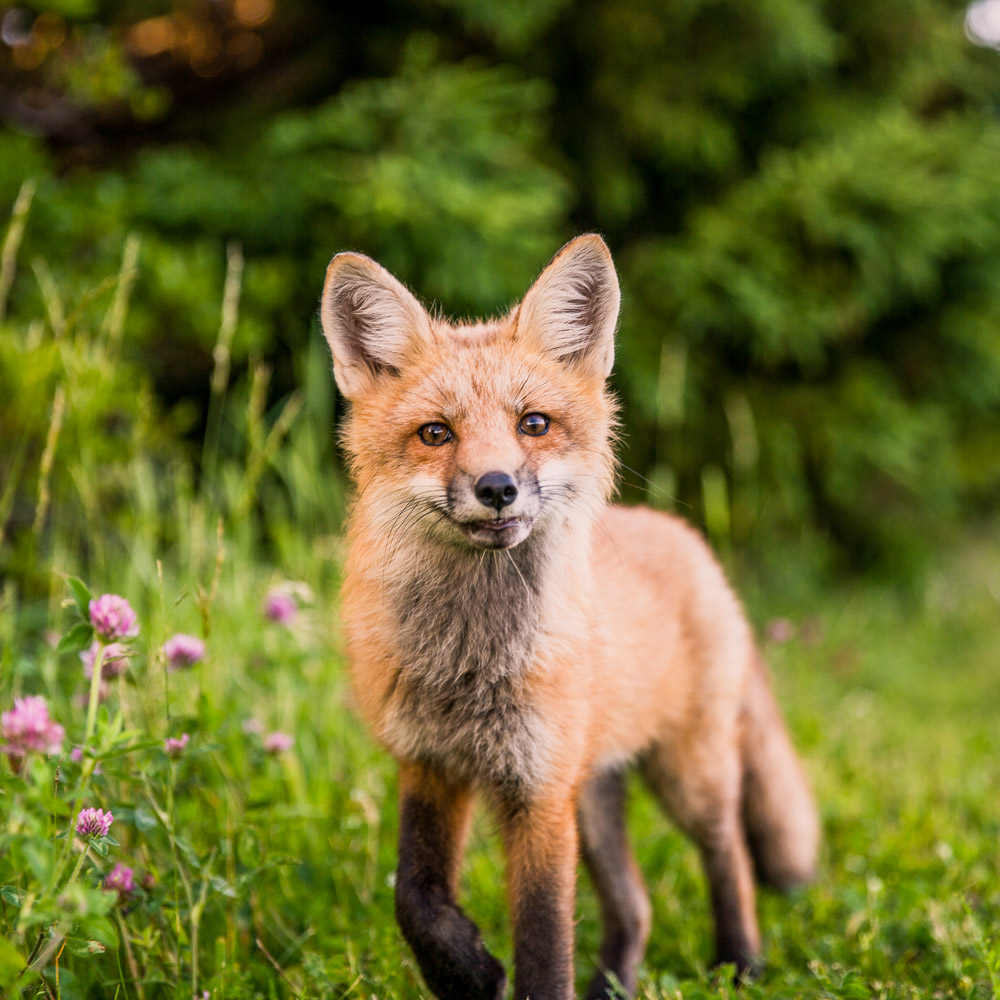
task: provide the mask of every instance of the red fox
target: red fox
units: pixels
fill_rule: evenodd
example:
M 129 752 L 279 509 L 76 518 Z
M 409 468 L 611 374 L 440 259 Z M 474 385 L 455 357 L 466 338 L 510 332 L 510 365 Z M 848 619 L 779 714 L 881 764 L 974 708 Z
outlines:
M 341 252 L 328 265 L 320 315 L 333 357 L 335 382 L 352 405 L 341 434 L 358 494 L 349 519 L 342 610 L 354 694 L 363 719 L 399 764 L 399 853 L 395 895 L 397 920 L 430 989 L 443 1000 L 500 1000 L 506 989 L 506 974 L 456 900 L 459 869 L 475 794 L 485 796 L 495 812 L 505 848 L 514 939 L 514 1000 L 566 1000 L 574 995 L 573 936 L 576 869 L 581 854 L 599 897 L 604 928 L 598 967 L 585 995 L 590 1000 L 633 990 L 651 925 L 651 909 L 624 830 L 624 770 L 634 761 L 668 812 L 700 848 L 714 914 L 716 959 L 752 971 L 760 952 L 753 877 L 782 888 L 811 878 L 820 832 L 811 792 L 786 732 L 744 615 L 719 566 L 695 531 L 667 513 L 609 505 L 615 481 L 615 403 L 605 384 L 612 367 L 620 292 L 610 253 L 600 236 L 586 234 L 566 244 L 510 313 L 490 322 L 454 324 L 430 315 L 400 282 L 367 256 Z

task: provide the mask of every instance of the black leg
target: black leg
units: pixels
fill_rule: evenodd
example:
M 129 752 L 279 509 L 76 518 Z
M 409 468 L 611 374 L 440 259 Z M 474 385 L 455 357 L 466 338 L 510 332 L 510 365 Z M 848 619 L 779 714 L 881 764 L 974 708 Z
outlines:
M 396 914 L 400 929 L 413 951 L 428 987 L 442 1000 L 502 1000 L 507 979 L 500 963 L 485 950 L 478 927 L 462 912 L 455 900 L 457 874 L 471 807 L 471 796 L 467 788 L 455 788 L 419 768 L 401 768 L 399 855 L 396 888 Z
M 715 925 L 716 951 L 716 964 L 731 963 L 736 966 L 737 977 L 752 976 L 758 971 L 760 944 L 754 909 L 754 891 L 749 854 L 738 827 L 728 836 L 702 844 L 702 858 L 709 886 Z
M 584 995 L 585 1000 L 603 1000 L 617 995 L 615 981 L 630 995 L 635 991 L 638 965 L 643 956 L 650 929 L 651 907 L 638 870 L 627 843 L 624 817 L 625 803 L 625 782 L 623 773 L 613 772 L 594 777 L 584 788 L 578 806 L 578 814 L 582 854 L 600 901 L 604 931 L 599 954 L 599 967 Z
M 694 748 L 688 747 L 687 758 L 675 748 L 655 746 L 643 760 L 643 771 L 653 790 L 679 825 L 698 845 L 708 883 L 715 926 L 716 963 L 734 963 L 740 976 L 754 971 L 760 950 L 760 939 L 755 908 L 755 890 L 749 853 L 744 838 L 740 814 L 741 768 L 736 746 L 723 733 L 705 733 L 704 743 Z

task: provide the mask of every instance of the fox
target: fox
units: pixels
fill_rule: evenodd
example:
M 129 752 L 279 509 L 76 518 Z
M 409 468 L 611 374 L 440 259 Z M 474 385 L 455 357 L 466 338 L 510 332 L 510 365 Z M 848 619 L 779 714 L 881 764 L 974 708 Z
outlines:
M 458 902 L 460 866 L 476 799 L 488 803 L 503 845 L 513 942 L 515 1000 L 566 1000 L 574 996 L 574 911 L 578 862 L 581 857 L 600 902 L 602 937 L 586 1000 L 633 993 L 651 929 L 651 905 L 625 831 L 626 778 L 635 765 L 666 811 L 699 848 L 714 919 L 715 959 L 749 975 L 760 965 L 761 942 L 755 910 L 755 881 L 785 889 L 814 878 L 820 834 L 814 797 L 789 736 L 746 617 L 721 568 L 697 530 L 667 512 L 615 505 L 617 405 L 609 386 L 621 293 L 610 251 L 601 236 L 588 233 L 564 245 L 516 305 L 496 319 L 455 323 L 428 311 L 402 283 L 372 259 L 354 252 L 337 253 L 327 268 L 320 304 L 321 327 L 331 350 L 335 383 L 350 406 L 339 432 L 356 493 L 346 523 L 340 612 L 354 703 L 371 733 L 397 762 L 399 821 L 394 915 L 430 991 L 443 1000 L 501 1000 L 507 988 L 507 973 Z

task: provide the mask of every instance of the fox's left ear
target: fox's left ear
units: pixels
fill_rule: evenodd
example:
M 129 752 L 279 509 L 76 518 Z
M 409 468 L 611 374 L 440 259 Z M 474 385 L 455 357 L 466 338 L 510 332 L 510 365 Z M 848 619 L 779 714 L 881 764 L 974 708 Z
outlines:
M 346 252 L 336 255 L 328 266 L 320 307 L 321 324 L 333 356 L 335 381 L 346 398 L 353 400 L 374 389 L 384 378 L 397 375 L 420 345 L 433 338 L 429 316 L 414 296 L 393 276 L 376 262 L 361 254 Z
M 544 352 L 572 366 L 602 379 L 610 375 L 614 358 L 614 337 L 620 302 L 620 290 L 610 251 L 599 235 L 589 234 L 570 241 L 557 254 L 528 291 L 517 312 L 515 337 L 519 340 L 532 341 Z

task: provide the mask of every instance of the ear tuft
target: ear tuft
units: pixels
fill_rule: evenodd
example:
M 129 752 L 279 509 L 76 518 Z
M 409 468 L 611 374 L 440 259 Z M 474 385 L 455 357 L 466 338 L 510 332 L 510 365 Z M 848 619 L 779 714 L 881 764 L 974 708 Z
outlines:
M 600 236 L 589 234 L 573 239 L 562 248 L 528 291 L 518 311 L 516 336 L 534 342 L 545 353 L 587 373 L 603 379 L 610 374 L 614 356 L 614 335 L 620 303 L 620 290 L 610 252 Z
M 361 395 L 383 377 L 395 375 L 419 345 L 432 337 L 430 323 L 426 312 L 417 300 L 396 278 L 374 261 L 361 254 L 345 252 L 335 255 L 327 270 L 320 310 L 322 327 L 333 356 L 335 381 L 342 392 L 349 400 Z

